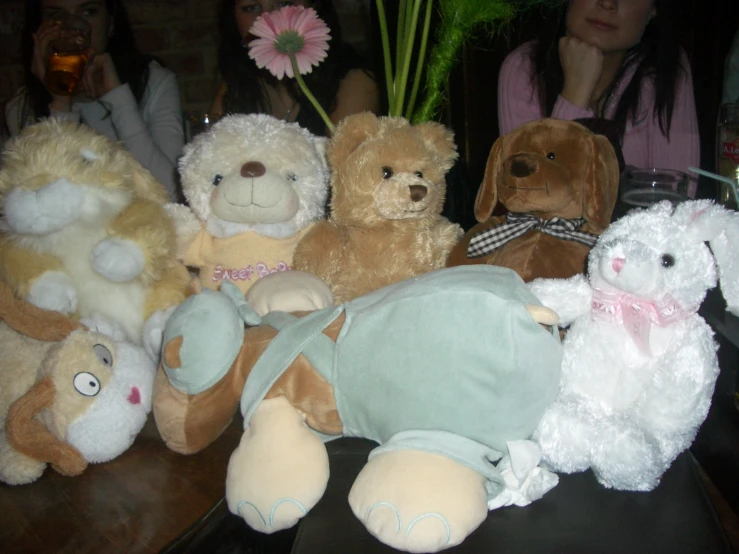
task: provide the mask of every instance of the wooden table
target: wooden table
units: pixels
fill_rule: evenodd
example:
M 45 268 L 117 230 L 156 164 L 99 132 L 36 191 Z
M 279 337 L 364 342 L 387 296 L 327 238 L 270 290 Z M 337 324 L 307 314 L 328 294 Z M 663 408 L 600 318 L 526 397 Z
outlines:
M 159 436 L 151 415 L 144 428 L 130 449 L 111 462 L 89 466 L 80 477 L 63 477 L 50 468 L 33 484 L 18 486 L 0 485 L 0 550 L 4 553 L 123 553 L 158 552 L 203 517 L 224 496 L 226 471 L 230 455 L 237 445 L 241 435 L 241 418 L 237 417 L 216 442 L 198 454 L 186 456 L 170 451 Z

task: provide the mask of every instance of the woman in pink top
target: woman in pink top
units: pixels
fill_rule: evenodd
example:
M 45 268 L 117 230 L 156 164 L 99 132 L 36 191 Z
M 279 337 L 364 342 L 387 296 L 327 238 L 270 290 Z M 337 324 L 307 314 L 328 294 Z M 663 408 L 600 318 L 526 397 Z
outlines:
M 562 27 L 551 41 L 542 40 L 525 43 L 507 56 L 500 70 L 498 104 L 500 134 L 506 134 L 525 122 L 545 117 L 571 120 L 596 117 L 613 120 L 618 131 L 626 164 L 631 166 L 668 168 L 686 171 L 689 166 L 700 166 L 699 134 L 689 62 L 674 36 L 674 0 L 569 0 Z M 696 182 L 691 182 L 690 195 L 695 195 Z

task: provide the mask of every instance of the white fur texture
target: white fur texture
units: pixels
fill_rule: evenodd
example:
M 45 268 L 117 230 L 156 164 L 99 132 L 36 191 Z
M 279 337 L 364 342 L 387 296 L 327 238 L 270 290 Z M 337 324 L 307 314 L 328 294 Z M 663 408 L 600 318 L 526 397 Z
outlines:
M 78 450 L 89 463 L 100 463 L 108 461 L 118 456 L 130 447 L 145 423 L 152 406 L 153 385 L 156 368 L 155 364 L 142 348 L 127 342 L 118 342 L 116 350 L 117 357 L 112 377 L 99 394 L 91 408 L 67 427 L 66 441 Z M 132 397 L 134 389 L 139 392 L 137 397 Z M 138 402 L 132 403 L 131 398 L 137 398 Z
M 84 202 L 83 191 L 76 185 L 65 178 L 60 178 L 37 190 L 25 190 L 18 188 L 11 190 L 5 199 L 4 207 L 7 223 L 11 230 L 20 234 L 43 235 L 60 230 L 80 218 Z
M 179 164 L 184 193 L 192 210 L 211 235 L 221 238 L 230 237 L 249 231 L 277 239 L 292 236 L 307 225 L 323 217 L 327 198 L 329 173 L 325 157 L 326 138 L 315 136 L 295 123 L 288 123 L 264 114 L 226 116 L 208 131 L 197 136 L 185 149 Z M 262 175 L 251 177 L 244 168 L 248 163 L 259 164 L 265 169 Z
M 141 274 L 145 265 L 145 259 L 144 254 L 139 245 L 129 239 L 111 238 L 99 242 L 92 250 L 92 266 L 99 274 L 111 281 L 121 283 L 131 281 Z
M 599 481 L 606 487 L 629 490 L 652 490 L 678 454 L 689 447 L 707 414 L 719 370 L 712 330 L 696 312 L 708 289 L 716 285 L 717 265 L 728 306 L 737 306 L 739 249 L 715 259 L 704 241 L 716 242 L 739 236 L 739 215 L 707 201 L 690 201 L 673 208 L 668 201 L 644 210 L 635 210 L 606 229 L 589 255 L 589 282 L 579 275 L 567 280 L 541 279 L 531 282 L 531 289 L 545 304 L 562 315 L 562 326 L 572 323 L 564 341 L 562 379 L 558 397 L 546 413 L 533 437 L 542 447 L 544 463 L 555 471 L 570 473 L 592 468 Z M 665 326 L 650 325 L 647 350 L 640 349 L 622 322 L 591 319 L 592 292 L 597 289 L 609 293 L 629 293 L 644 300 L 658 302 L 670 295 L 689 316 Z
M 34 281 L 30 289 L 27 301 L 32 304 L 40 308 L 60 312 L 64 314 L 70 314 L 75 312 L 77 308 L 78 297 L 78 293 L 77 289 L 70 279 L 65 273 L 57 271 L 47 271 Z

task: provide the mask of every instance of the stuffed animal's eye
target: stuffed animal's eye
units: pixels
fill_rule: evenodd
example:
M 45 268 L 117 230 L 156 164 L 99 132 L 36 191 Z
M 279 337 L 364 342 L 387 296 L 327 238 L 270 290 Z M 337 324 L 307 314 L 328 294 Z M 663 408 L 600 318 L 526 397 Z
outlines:
M 415 171 L 414 174 L 418 177 L 422 179 L 423 179 L 423 173 L 420 171 Z
M 100 361 L 102 361 L 107 367 L 112 367 L 113 363 L 113 358 L 111 353 L 108 348 L 101 344 L 97 344 L 93 347 L 93 351 Z
M 217 186 L 222 180 L 224 178 L 220 175 L 218 174 L 214 176 L 214 177 L 212 180 L 212 184 Z
M 292 182 L 297 181 L 298 177 L 296 174 L 292 173 L 288 173 L 286 176 L 287 180 L 292 181 Z
M 666 268 L 669 268 L 675 265 L 675 260 L 673 256 L 669 254 L 664 254 L 661 258 L 661 265 Z
M 383 175 L 383 179 L 388 179 L 392 177 L 393 173 L 393 172 L 392 168 L 386 166 L 382 168 Z
M 101 388 L 99 380 L 93 375 L 87 372 L 81 372 L 76 374 L 73 381 L 74 388 L 80 393 L 85 396 L 94 396 L 98 394 Z
M 554 160 L 555 158 L 555 154 L 553 152 L 549 152 L 546 156 L 549 160 Z

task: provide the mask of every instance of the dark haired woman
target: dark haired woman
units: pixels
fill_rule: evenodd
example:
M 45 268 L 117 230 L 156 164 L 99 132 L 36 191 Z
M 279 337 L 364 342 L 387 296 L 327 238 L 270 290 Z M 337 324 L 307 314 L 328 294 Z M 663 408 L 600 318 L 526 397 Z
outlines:
M 219 12 L 220 45 L 219 50 L 219 71 L 222 80 L 210 111 L 212 115 L 230 113 L 266 113 L 287 121 L 296 121 L 303 127 L 318 135 L 328 134 L 324 122 L 309 101 L 302 101 L 299 87 L 294 79 L 278 80 L 265 69 L 259 69 L 248 55 L 247 45 L 252 36 L 248 33 L 254 22 L 262 13 L 272 11 L 291 4 L 313 8 L 330 29 L 331 35 L 327 57 L 309 74 L 303 77 L 310 90 L 335 124 L 347 115 L 364 111 L 378 112 L 380 108 L 378 87 L 373 75 L 365 69 L 361 60 L 351 47 L 342 43 L 339 22 L 331 0 L 223 0 Z
M 689 62 L 674 36 L 677 12 L 674 0 L 570 0 L 563 19 L 564 27 L 551 41 L 542 40 L 526 43 L 509 54 L 500 70 L 498 106 L 500 133 L 505 134 L 527 121 L 548 117 L 570 120 L 595 117 L 613 120 L 620 139 L 625 163 L 630 166 L 667 168 L 686 171 L 689 166 L 699 166 L 700 158 L 698 125 Z M 693 180 L 688 193 L 694 196 L 696 184 Z
M 6 105 L 6 119 L 11 136 L 42 117 L 51 116 L 83 122 L 111 139 L 122 142 L 141 164 L 152 172 L 157 179 L 165 185 L 172 199 L 176 199 L 176 161 L 184 145 L 184 136 L 178 84 L 174 74 L 137 50 L 126 12 L 120 0 L 27 0 L 26 17 L 22 48 L 26 76 L 25 85 Z M 59 33 L 54 21 L 55 17 L 66 12 L 80 16 L 89 22 L 92 30 L 91 43 L 92 52 L 83 76 L 81 91 L 75 97 L 52 95 L 44 84 L 46 69 L 46 55 L 49 43 Z

